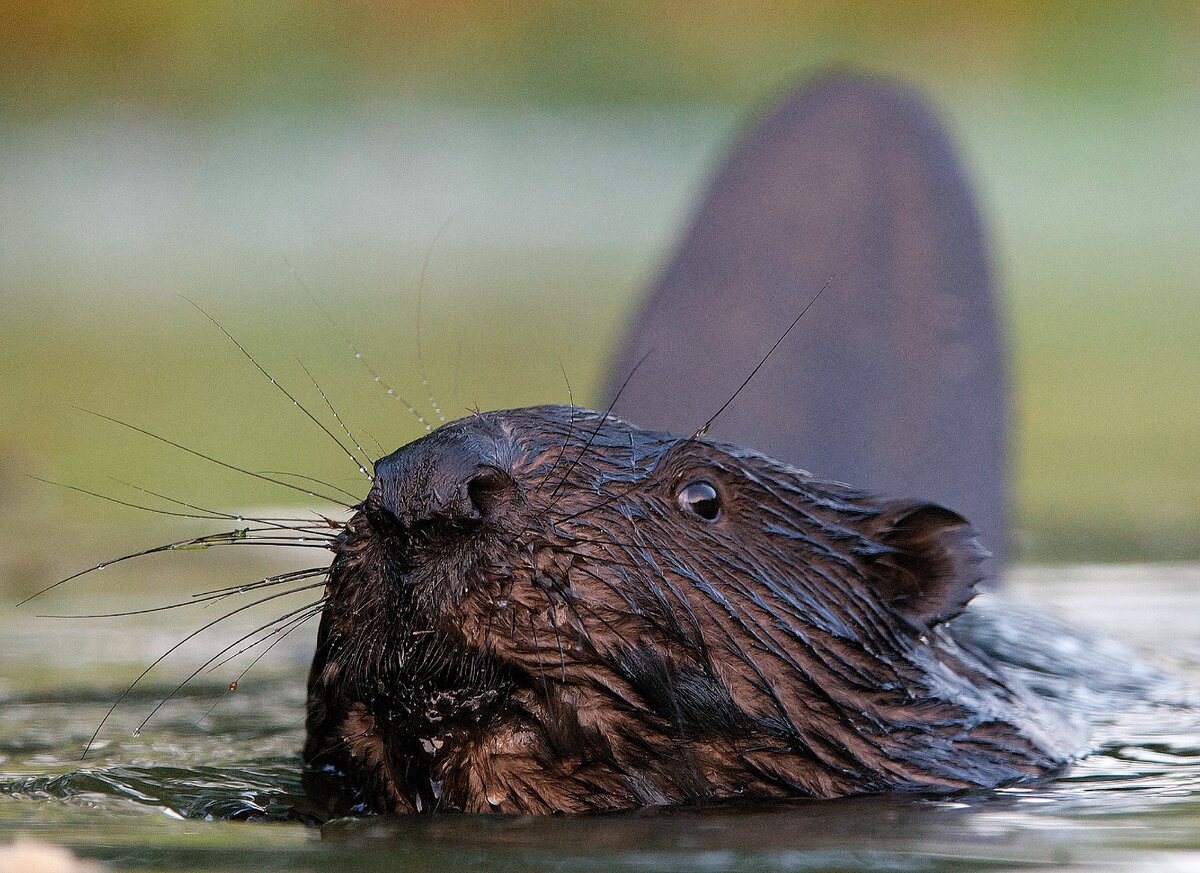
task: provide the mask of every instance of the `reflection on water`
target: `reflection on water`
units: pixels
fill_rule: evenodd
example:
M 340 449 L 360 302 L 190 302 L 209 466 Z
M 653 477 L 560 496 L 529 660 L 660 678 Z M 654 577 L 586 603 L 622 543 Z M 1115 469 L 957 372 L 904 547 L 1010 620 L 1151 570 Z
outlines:
M 1053 783 L 948 799 L 878 798 L 603 816 L 584 819 L 456 816 L 340 821 L 317 829 L 300 823 L 309 816 L 298 779 L 303 709 L 303 681 L 311 637 L 290 636 L 230 694 L 227 677 L 217 672 L 177 692 L 140 735 L 130 732 L 210 651 L 181 652 L 173 667 L 129 695 L 83 761 L 79 754 L 119 692 L 146 664 L 198 624 L 195 617 L 164 612 L 130 619 L 57 623 L 7 609 L 0 621 L 0 835 L 23 833 L 71 847 L 120 869 L 261 870 L 356 869 L 462 870 L 476 866 L 516 870 L 991 870 L 1044 868 L 1190 870 L 1200 865 L 1200 713 L 1183 705 L 1147 705 L 1121 715 L 1098 739 L 1098 751 Z M 1195 688 L 1200 679 L 1200 567 L 1076 567 L 1017 571 L 1012 585 L 1018 595 L 1039 599 L 1073 621 L 1120 636 Z M 95 610 L 95 605 L 59 597 L 55 610 Z

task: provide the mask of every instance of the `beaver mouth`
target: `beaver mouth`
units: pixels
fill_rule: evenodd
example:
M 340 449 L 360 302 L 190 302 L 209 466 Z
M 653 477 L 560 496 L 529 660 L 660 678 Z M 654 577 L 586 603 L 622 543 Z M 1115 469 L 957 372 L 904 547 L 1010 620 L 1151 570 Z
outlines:
M 478 573 L 467 565 L 445 561 L 445 552 L 462 552 L 462 541 L 475 534 L 457 523 L 432 530 L 406 526 L 367 501 L 340 534 L 330 573 L 330 596 L 325 615 L 331 627 L 330 657 L 351 686 L 353 697 L 368 703 L 383 702 L 392 716 L 435 724 L 464 719 L 475 722 L 504 704 L 517 682 L 511 670 L 484 640 L 474 641 L 464 632 L 461 611 L 463 592 Z

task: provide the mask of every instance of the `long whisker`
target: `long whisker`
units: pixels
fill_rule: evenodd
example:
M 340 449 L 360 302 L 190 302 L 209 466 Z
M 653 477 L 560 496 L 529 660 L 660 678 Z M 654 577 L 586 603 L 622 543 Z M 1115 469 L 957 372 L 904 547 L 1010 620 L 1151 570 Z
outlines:
M 250 362 L 254 367 L 298 409 L 324 432 L 353 463 L 364 476 L 371 480 L 371 475 L 360 461 L 323 422 L 318 419 L 266 370 L 258 362 L 230 332 L 205 310 L 189 298 L 182 298 L 191 305 L 213 324 Z
M 570 515 L 554 519 L 554 524 L 561 524 L 578 518 L 599 509 L 625 497 L 629 494 L 645 488 L 647 483 L 642 480 L 636 480 L 629 483 L 625 488 L 615 492 L 607 498 L 582 510 L 576 512 Z
M 183 513 L 134 503 L 70 484 L 48 479 L 31 474 L 26 474 L 28 478 L 49 485 L 80 493 L 118 505 L 146 512 L 167 516 L 193 519 L 216 520 L 223 520 L 223 516 L 215 514 Z
M 364 355 L 355 345 L 341 326 L 328 311 L 318 301 L 316 305 L 322 311 L 326 318 L 341 337 L 355 358 L 371 377 L 373 382 L 379 385 L 385 390 L 386 394 L 402 404 L 406 409 L 424 428 L 426 432 L 432 431 L 432 426 L 414 405 L 404 398 L 383 379 L 382 375 L 373 368 Z
M 548 606 L 548 615 L 556 641 L 560 662 L 561 678 L 564 683 L 567 681 L 567 675 L 565 661 L 565 654 L 557 617 L 557 607 L 551 600 L 549 592 L 546 592 L 546 599 Z
M 368 480 L 374 481 L 374 474 L 365 472 L 364 464 L 373 464 L 373 460 L 348 427 L 322 387 L 304 363 L 297 358 L 297 362 L 308 377 L 342 430 L 355 447 L 364 460 L 360 467 L 367 476 Z
M 267 475 L 288 477 L 287 478 L 310 482 L 314 484 L 319 485 L 346 496 L 353 500 L 358 501 L 362 499 L 361 496 L 341 487 L 318 478 L 309 475 L 297 473 L 292 471 L 276 470 L 262 470 L 257 472 Z
M 185 636 L 160 655 L 136 677 L 132 683 L 123 691 L 107 711 L 86 744 L 81 759 L 86 758 L 100 731 L 117 708 L 149 673 L 172 653 L 200 634 L 233 616 L 267 602 L 281 598 L 316 586 L 308 585 L 292 590 L 272 594 L 260 599 L 236 608 L 213 620 Z
M 289 635 L 313 618 L 321 614 L 324 603 L 324 598 L 309 605 L 310 611 L 305 614 L 298 615 L 257 642 L 242 648 L 234 654 L 209 668 L 210 673 L 237 658 L 242 654 L 263 643 L 272 636 L 279 636 L 261 652 L 233 679 L 224 693 L 206 711 L 202 719 L 210 716 L 220 703 L 227 699 L 229 694 L 236 690 L 239 684 L 254 666 Z
M 310 533 L 318 531 L 324 532 L 324 528 L 305 519 L 270 517 L 252 517 L 230 513 L 193 504 L 129 482 L 110 476 L 111 480 L 141 493 L 161 499 L 175 505 L 205 513 L 211 513 L 211 518 L 239 522 L 247 521 L 257 524 L 262 524 L 276 529 Z M 266 471 L 278 474 L 280 471 Z M 331 539 L 336 535 L 327 534 Z M 295 474 L 281 473 L 285 475 L 297 475 Z M 355 496 L 347 492 L 348 496 Z M 92 495 L 102 497 L 105 495 Z
M 282 622 L 287 621 L 298 614 L 311 610 L 320 600 L 303 606 L 289 612 L 251 631 L 224 647 L 211 657 L 207 659 L 181 682 L 177 685 L 155 705 L 148 715 L 141 721 L 135 730 L 135 735 L 141 732 L 158 711 L 180 691 L 214 662 L 220 658 L 231 649 L 243 642 Z M 294 594 L 311 589 L 318 586 L 305 586 L 280 595 Z
M 101 413 L 81 407 L 75 406 L 76 410 L 110 422 L 123 427 L 227 469 L 301 493 L 311 497 L 324 500 L 347 509 L 353 509 L 352 505 L 326 495 L 228 463 L 185 446 L 140 427 Z
M 180 540 L 149 548 L 95 564 L 68 576 L 37 591 L 18 602 L 18 607 L 48 592 L 85 575 L 105 569 L 110 566 L 140 558 L 170 551 L 204 548 L 217 545 L 231 545 L 239 543 L 247 543 L 255 545 L 285 545 L 290 547 L 331 549 L 332 545 L 328 543 L 307 543 L 303 537 L 293 541 L 257 539 L 248 536 L 257 529 L 248 528 L 237 531 L 223 532 Z M 324 534 L 314 534 L 314 536 L 327 536 Z
M 306 573 L 315 576 L 327 574 L 330 569 L 329 565 L 320 567 L 308 568 L 301 570 L 291 571 L 287 574 L 278 574 L 253 583 L 223 587 L 195 593 L 191 596 L 198 602 L 206 598 L 210 595 L 216 595 L 227 596 L 233 594 L 239 594 L 257 587 L 267 587 L 263 582 L 288 581 L 304 578 Z M 292 579 L 286 579 L 289 575 Z
M 601 429 L 630 381 L 650 355 L 652 351 L 647 351 L 635 364 L 628 375 L 622 383 L 608 407 L 600 418 L 585 444 L 564 473 L 551 496 L 550 503 L 543 511 L 543 515 L 551 510 L 559 498 L 560 493 L 571 473 L 586 454 Z
M 707 434 L 711 426 L 717 419 L 749 383 L 801 319 L 820 297 L 829 286 L 832 280 L 831 276 L 816 294 L 794 319 L 737 389 L 707 421 L 693 434 L 692 439 L 697 439 Z
M 538 654 L 537 663 L 540 680 L 546 707 L 550 707 L 550 695 L 543 662 L 540 656 L 541 651 L 537 636 L 536 623 L 532 611 L 529 615 L 531 638 L 534 650 Z
M 425 252 L 422 264 L 417 292 L 415 328 L 415 345 L 419 369 L 422 377 L 422 386 L 426 393 L 429 402 L 439 422 L 444 423 L 446 419 L 440 405 L 430 390 L 430 382 L 425 368 L 423 355 L 421 326 L 422 298 L 429 265 L 433 250 L 444 231 L 453 217 L 453 214 L 445 219 L 439 227 Z
M 242 655 L 265 643 L 273 637 L 278 636 L 265 650 L 257 655 L 234 679 L 230 686 L 236 686 L 251 668 L 272 649 L 281 642 L 283 638 L 313 617 L 320 614 L 325 603 L 325 597 L 309 604 L 307 613 L 302 612 L 289 619 L 283 624 L 275 628 L 258 640 L 248 644 L 220 661 L 207 668 L 206 673 L 211 673 L 232 662 Z M 271 626 L 266 624 L 264 630 Z
M 35 476 L 29 474 L 29 478 L 40 482 L 80 493 L 118 505 L 163 516 L 208 520 L 230 520 L 265 525 L 269 528 L 303 533 L 309 536 L 323 536 L 333 540 L 336 535 L 315 524 L 308 524 L 302 519 L 283 519 L 239 516 L 193 505 L 112 477 L 113 481 L 130 488 L 184 507 L 197 510 L 197 513 L 183 513 L 134 503 L 80 487 Z
M 86 619 L 111 618 L 150 614 L 183 608 L 208 602 L 216 602 L 237 594 L 245 593 L 318 576 L 323 576 L 328 573 L 329 567 L 321 567 L 287 573 L 265 578 L 255 582 L 224 589 L 219 589 L 194 595 L 186 600 L 160 606 L 119 612 L 95 614 L 39 614 L 37 618 L 58 619 Z
M 574 419 L 576 409 L 571 385 L 564 366 L 560 361 L 559 366 L 566 384 L 570 404 L 569 411 L 567 432 L 560 446 L 559 452 L 554 462 L 547 472 L 538 480 L 534 490 L 541 490 L 545 482 L 557 469 L 562 460 L 573 433 Z

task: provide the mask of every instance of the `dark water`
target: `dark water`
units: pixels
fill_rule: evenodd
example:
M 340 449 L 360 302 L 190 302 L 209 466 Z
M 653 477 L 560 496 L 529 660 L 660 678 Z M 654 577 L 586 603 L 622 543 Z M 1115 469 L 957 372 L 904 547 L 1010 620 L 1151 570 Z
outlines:
M 177 653 L 158 680 L 153 672 L 118 708 L 84 761 L 79 754 L 117 695 L 146 664 L 197 625 L 196 616 L 162 613 L 133 618 L 66 622 L 32 618 L 37 610 L 5 608 L 0 626 L 0 843 L 20 834 L 71 847 L 79 854 L 127 870 L 597 870 L 871 870 L 894 871 L 1047 869 L 1200 870 L 1200 714 L 1186 706 L 1148 703 L 1120 713 L 1097 739 L 1097 751 L 1062 777 L 1047 784 L 948 799 L 881 798 L 564 819 L 453 816 L 342 821 L 315 828 L 297 821 L 309 813 L 298 783 L 304 676 L 311 635 L 291 635 L 230 692 L 228 670 L 208 675 L 174 695 L 142 732 L 135 727 L 212 649 L 211 643 Z M 1018 571 L 1012 587 L 1018 596 L 1041 601 L 1076 623 L 1121 636 L 1145 657 L 1183 680 L 1172 699 L 1197 701 L 1193 689 L 1200 685 L 1200 567 L 1107 567 Z M 58 598 L 55 611 L 94 610 L 96 606 Z

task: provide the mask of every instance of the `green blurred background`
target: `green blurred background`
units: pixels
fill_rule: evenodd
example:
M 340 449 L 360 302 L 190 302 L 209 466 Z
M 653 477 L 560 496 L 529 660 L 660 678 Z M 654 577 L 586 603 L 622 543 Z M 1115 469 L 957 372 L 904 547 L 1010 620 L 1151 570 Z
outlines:
M 1026 561 L 1200 559 L 1200 4 L 1147 3 L 537 2 L 76 2 L 0 6 L 0 519 L 0 580 L 31 588 L 60 569 L 64 542 L 80 555 L 153 537 L 164 521 L 32 481 L 28 473 L 137 499 L 118 479 L 223 508 L 297 502 L 289 492 L 241 478 L 72 410 L 74 404 L 126 419 L 253 470 L 296 470 L 361 491 L 354 468 L 180 296 L 194 298 L 243 340 L 285 385 L 322 407 L 298 362 L 304 361 L 372 451 L 414 438 L 422 427 L 365 375 L 325 313 L 329 312 L 395 388 L 428 411 L 424 379 L 447 412 L 568 399 L 564 369 L 578 401 L 596 403 L 607 354 L 742 123 L 801 76 L 830 64 L 897 75 L 931 94 L 964 151 L 992 233 L 1014 361 L 1018 557 Z

